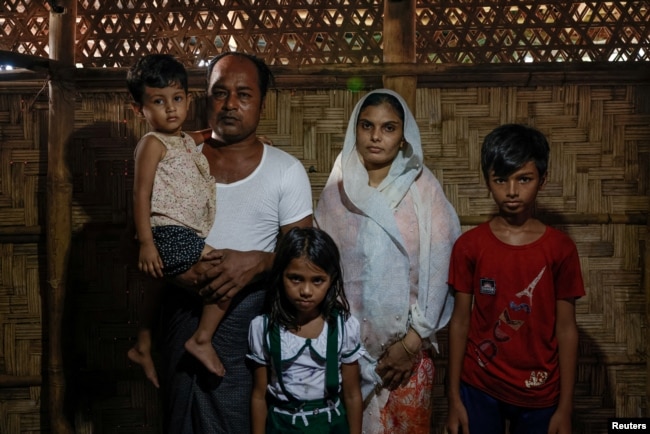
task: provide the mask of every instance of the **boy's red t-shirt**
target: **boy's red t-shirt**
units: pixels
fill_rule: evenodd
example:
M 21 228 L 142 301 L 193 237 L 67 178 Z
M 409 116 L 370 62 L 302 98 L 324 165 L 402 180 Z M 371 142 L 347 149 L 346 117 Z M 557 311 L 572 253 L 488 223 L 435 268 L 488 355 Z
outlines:
M 519 406 L 539 408 L 556 405 L 560 388 L 558 350 L 555 329 L 557 300 L 578 298 L 585 295 L 578 254 L 575 244 L 565 233 L 547 226 L 541 238 L 530 244 L 519 246 L 506 245 L 492 233 L 487 222 L 465 233 L 457 241 L 452 252 L 448 282 L 457 291 L 473 295 L 474 299 L 461 380 L 502 401 Z

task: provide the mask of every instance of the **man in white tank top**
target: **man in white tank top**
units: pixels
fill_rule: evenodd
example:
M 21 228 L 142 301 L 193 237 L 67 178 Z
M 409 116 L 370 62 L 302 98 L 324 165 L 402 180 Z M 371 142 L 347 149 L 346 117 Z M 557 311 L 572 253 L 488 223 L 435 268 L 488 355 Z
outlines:
M 213 59 L 208 68 L 208 86 L 209 122 L 213 137 L 203 145 L 202 151 L 210 163 L 210 171 L 217 184 L 217 209 L 215 222 L 206 240 L 215 249 L 208 258 L 178 278 L 177 282 L 191 291 L 170 289 L 166 311 L 165 362 L 165 431 L 172 433 L 245 433 L 250 431 L 250 392 L 252 385 L 251 374 L 245 363 L 248 327 L 251 319 L 261 312 L 264 301 L 264 287 L 259 278 L 271 266 L 277 237 L 295 226 L 306 227 L 312 225 L 312 201 L 309 180 L 303 166 L 295 157 L 259 141 L 256 134 L 266 92 L 272 76 L 267 66 L 257 58 L 240 53 L 227 52 Z M 202 303 L 222 297 L 233 300 L 212 341 L 224 365 L 227 374 L 221 378 L 208 375 L 202 367 L 184 353 L 183 344 L 197 324 Z M 202 300 L 191 292 L 200 294 Z

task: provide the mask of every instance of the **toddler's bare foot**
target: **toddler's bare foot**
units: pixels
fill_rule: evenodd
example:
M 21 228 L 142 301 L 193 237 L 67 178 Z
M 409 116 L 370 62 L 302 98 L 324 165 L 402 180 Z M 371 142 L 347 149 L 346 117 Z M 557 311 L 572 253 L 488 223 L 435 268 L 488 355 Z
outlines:
M 225 374 L 225 369 L 212 344 L 211 341 L 199 342 L 194 336 L 185 342 L 185 349 L 202 363 L 208 371 L 218 376 L 223 377 Z
M 147 379 L 152 382 L 152 383 L 156 388 L 160 387 L 155 367 L 150 351 L 146 350 L 142 350 L 137 344 L 127 352 L 127 357 L 133 362 L 141 366 L 143 369 Z

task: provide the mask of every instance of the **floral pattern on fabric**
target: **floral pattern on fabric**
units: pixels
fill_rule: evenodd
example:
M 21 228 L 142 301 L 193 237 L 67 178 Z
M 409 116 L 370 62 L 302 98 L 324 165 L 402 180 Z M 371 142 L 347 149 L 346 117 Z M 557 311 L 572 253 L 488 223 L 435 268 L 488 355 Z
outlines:
M 151 226 L 180 225 L 195 230 L 200 237 L 205 238 L 213 225 L 216 211 L 216 185 L 214 179 L 210 174 L 210 169 L 207 159 L 197 147 L 190 135 L 172 136 L 153 132 L 148 134 L 153 135 L 163 143 L 167 150 L 165 155 L 159 163 L 154 180 L 151 198 Z
M 422 352 L 418 366 L 406 386 L 398 388 L 390 393 L 385 406 L 381 411 L 381 421 L 385 433 L 396 434 L 429 434 L 431 421 L 432 395 L 434 373 L 435 369 L 433 361 L 427 352 Z

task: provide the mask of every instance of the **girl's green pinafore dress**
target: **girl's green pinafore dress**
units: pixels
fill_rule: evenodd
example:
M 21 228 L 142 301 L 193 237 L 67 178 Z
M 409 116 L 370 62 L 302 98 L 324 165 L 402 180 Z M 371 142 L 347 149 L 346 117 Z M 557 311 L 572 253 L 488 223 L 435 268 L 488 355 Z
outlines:
M 345 408 L 339 397 L 338 337 L 337 326 L 342 317 L 336 311 L 334 325 L 328 324 L 327 346 L 325 362 L 326 366 L 326 396 L 322 399 L 307 401 L 300 400 L 294 396 L 286 389 L 283 381 L 282 370 L 280 328 L 276 323 L 270 331 L 270 346 L 271 364 L 277 375 L 280 386 L 284 394 L 289 400 L 288 402 L 270 398 L 270 402 L 266 425 L 266 434 L 292 434 L 296 433 L 313 434 L 349 434 L 349 428 Z M 309 351 L 310 339 L 306 341 L 305 345 L 297 354 L 301 354 L 305 350 Z

